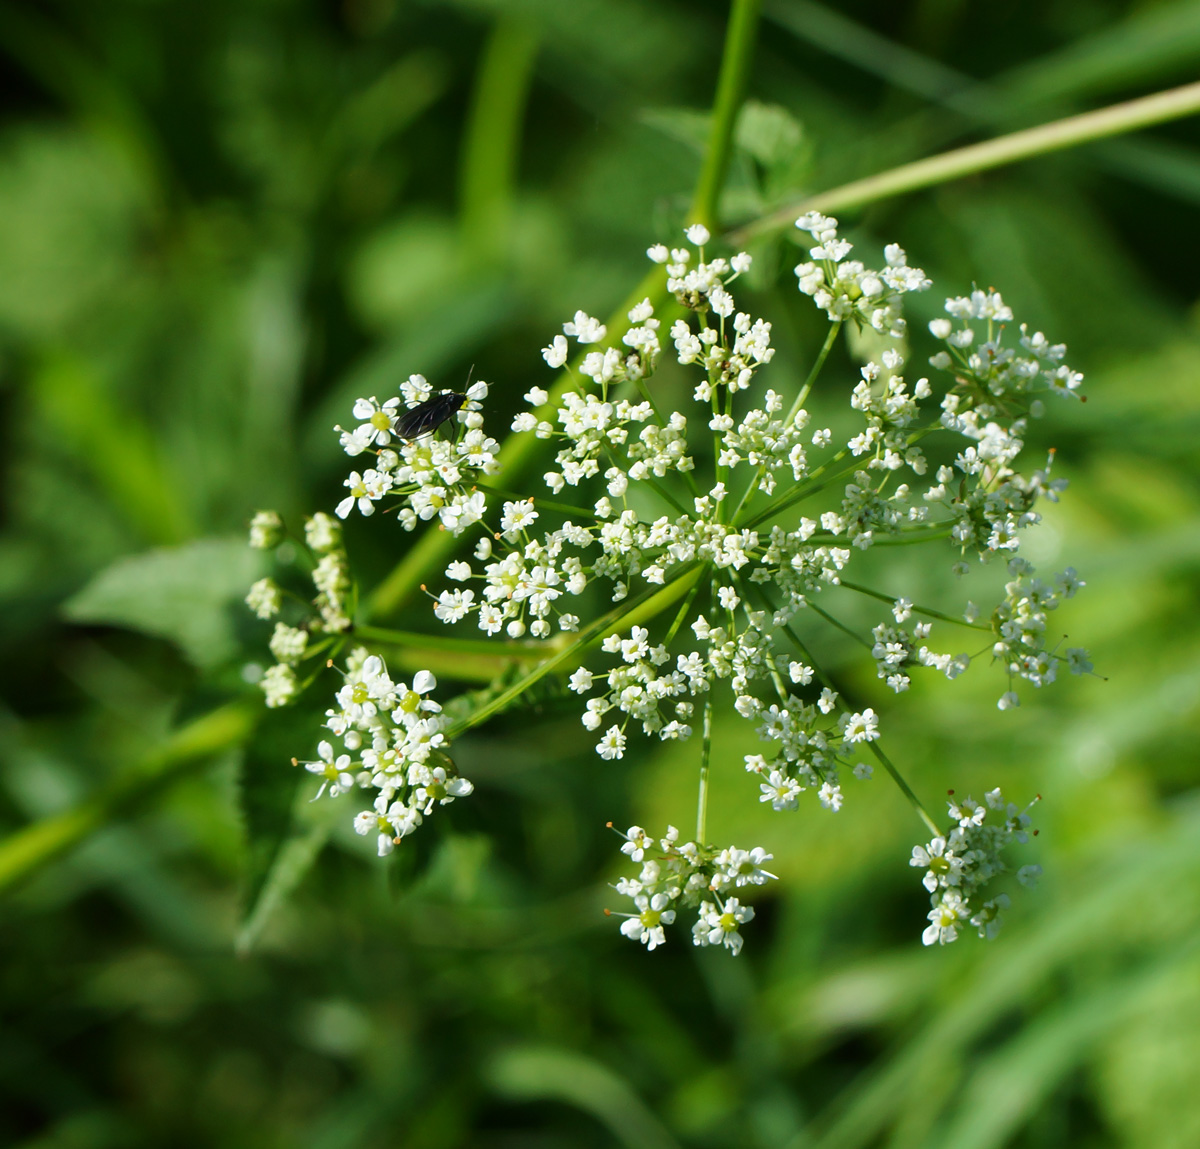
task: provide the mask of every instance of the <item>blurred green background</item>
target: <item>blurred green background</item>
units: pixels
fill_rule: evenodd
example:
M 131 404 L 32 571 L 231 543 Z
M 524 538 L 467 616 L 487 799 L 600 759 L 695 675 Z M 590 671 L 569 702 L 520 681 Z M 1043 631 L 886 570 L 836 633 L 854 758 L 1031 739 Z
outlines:
M 993 284 L 1087 374 L 1087 405 L 1055 404 L 1032 435 L 1073 485 L 1029 546 L 1034 561 L 1078 568 L 1089 585 L 1060 620 L 1107 678 L 1064 681 L 1000 715 L 1000 680 L 981 667 L 957 683 L 921 681 L 895 705 L 850 648 L 821 648 L 846 690 L 884 711 L 890 751 L 932 808 L 945 788 L 1043 795 L 1035 850 L 1047 878 L 1016 901 L 999 941 L 923 950 L 924 893 L 905 860 L 922 829 L 886 777 L 850 785 L 842 813 L 764 814 L 740 767 L 744 733 L 729 723 L 715 733 L 712 839 L 774 849 L 782 882 L 760 899 L 742 957 L 693 948 L 682 930 L 650 956 L 602 917 L 618 854 L 604 822 L 691 825 L 696 748 L 600 762 L 571 708 L 548 696 L 458 744 L 458 760 L 478 790 L 414 837 L 406 869 L 379 864 L 336 806 L 332 838 L 285 763 L 316 743 L 310 713 L 274 715 L 244 748 L 219 754 L 7 893 L 0 907 L 0 1143 L 37 1149 L 131 1146 L 599 1146 L 1188 1147 L 1200 1144 L 1200 582 L 1200 332 L 1197 328 L 1200 129 L 1194 119 L 961 181 L 846 216 L 866 255 L 897 239 L 947 294 Z M 247 691 L 239 672 L 268 634 L 239 604 L 258 562 L 242 545 L 248 515 L 266 505 L 290 515 L 333 505 L 345 467 L 330 429 L 358 394 L 389 394 L 413 370 L 455 387 L 470 369 L 493 383 L 492 429 L 548 374 L 537 352 L 578 306 L 605 316 L 641 277 L 647 244 L 676 237 L 699 165 L 727 11 L 716 1 L 48 0 L 0 6 L 0 402 L 5 410 L 0 554 L 0 827 L 6 832 L 73 807 L 146 760 L 173 727 Z M 1194 79 L 1200 59 L 1200 2 L 860 0 L 839 7 L 769 0 L 722 211 L 726 223 L 921 155 Z M 823 333 L 790 272 L 799 251 L 788 238 L 759 246 L 749 303 L 777 325 L 770 385 L 794 389 Z M 411 541 L 385 523 L 347 528 L 358 569 L 381 578 Z M 876 582 L 938 603 L 964 591 L 908 555 Z M 840 350 L 827 382 L 835 404 L 854 363 Z M 400 625 L 428 625 L 420 605 Z

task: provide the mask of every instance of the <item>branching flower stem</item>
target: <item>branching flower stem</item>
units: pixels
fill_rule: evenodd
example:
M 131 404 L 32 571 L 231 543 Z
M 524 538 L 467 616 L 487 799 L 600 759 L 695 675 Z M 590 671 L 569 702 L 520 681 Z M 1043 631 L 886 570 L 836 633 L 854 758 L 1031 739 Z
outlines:
M 857 643 L 871 649 L 873 644 L 868 640 L 834 618 L 830 614 L 810 600 L 808 604 L 808 608 L 825 620 L 836 629 L 841 631 Z
M 784 422 L 786 426 L 790 426 L 807 400 L 813 386 L 821 371 L 841 329 L 841 321 L 832 324 L 821 349 Z M 746 504 L 757 488 L 765 471 L 765 464 L 759 469 L 747 487 L 729 522 L 736 524 Z
M 868 743 L 871 750 L 888 772 L 926 827 L 936 836 L 942 833 L 914 792 L 892 762 L 878 747 L 877 739 Z M 783 632 L 795 645 L 813 671 L 819 683 L 838 694 L 838 705 L 843 711 L 847 709 L 831 678 L 824 671 L 807 646 L 800 638 L 791 625 L 785 623 L 781 628 Z M 755 591 L 760 601 L 770 610 L 771 606 L 769 598 L 762 588 L 755 586 Z M 740 590 L 745 594 L 747 584 L 740 578 L 735 578 Z M 826 619 L 841 629 L 847 630 L 819 610 Z M 846 632 L 856 638 L 851 631 Z
M 808 398 L 812 388 L 822 369 L 834 345 L 842 327 L 842 322 L 838 321 L 831 324 L 822 347 L 805 381 L 791 407 L 784 423 L 790 425 L 794 420 Z
M 993 628 L 981 623 L 969 622 L 962 618 L 957 618 L 932 608 L 913 605 L 909 608 L 914 613 L 954 624 L 960 626 L 991 633 Z M 838 585 L 889 604 L 895 604 L 895 597 L 852 582 L 841 579 Z
M 663 588 L 650 588 L 581 629 L 571 644 L 541 664 L 494 699 L 447 730 L 447 740 L 452 740 L 466 730 L 479 725 L 503 710 L 543 677 L 568 663 L 596 639 L 616 629 L 632 626 L 646 618 L 653 617 L 691 590 L 705 571 L 702 563 L 681 570 L 679 576 Z
M 896 767 L 880 748 L 877 740 L 868 743 L 872 752 L 885 768 L 924 824 L 936 838 L 941 831 L 912 789 Z M 782 629 L 796 645 L 814 671 L 816 676 L 823 686 L 834 689 L 833 682 L 813 657 L 810 651 L 790 626 L 786 625 Z
M 366 642 L 399 647 L 435 649 L 439 652 L 495 656 L 520 660 L 526 660 L 543 657 L 548 653 L 552 654 L 562 649 L 565 644 L 559 639 L 545 641 L 499 642 L 494 639 L 467 639 L 450 636 L 434 636 L 424 633 L 386 628 L 368 625 L 358 625 L 353 628 L 353 636 Z

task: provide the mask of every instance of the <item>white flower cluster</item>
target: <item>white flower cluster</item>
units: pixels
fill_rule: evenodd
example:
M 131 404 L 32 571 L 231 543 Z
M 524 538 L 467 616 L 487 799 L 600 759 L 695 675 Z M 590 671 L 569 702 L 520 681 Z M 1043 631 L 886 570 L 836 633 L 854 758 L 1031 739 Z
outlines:
M 667 289 L 686 310 L 665 338 L 649 297 L 631 309 L 621 332 L 578 310 L 541 354 L 549 366 L 568 373 L 555 394 L 534 385 L 511 429 L 547 442 L 554 461 L 542 478 L 552 497 L 580 495 L 571 507 L 532 494 L 489 507 L 477 483 L 500 469 L 499 445 L 483 431 L 482 382 L 467 391 L 454 435 L 401 439 L 413 409 L 437 400 L 423 376 L 411 376 L 396 398 L 358 400 L 353 430 L 337 429 L 347 454 L 373 454 L 373 466 L 350 475 L 337 515 L 368 514 L 392 497 L 405 530 L 430 520 L 456 535 L 471 530 L 475 548 L 446 566 L 450 587 L 434 593 L 434 615 L 446 625 L 470 621 L 487 634 L 555 640 L 559 650 L 597 609 L 631 600 L 601 635 L 607 669 L 576 666 L 568 687 L 586 700 L 582 719 L 606 761 L 624 757 L 632 722 L 647 736 L 681 740 L 694 736 L 698 696 L 707 721 L 719 683 L 729 683 L 734 708 L 770 747 L 744 759 L 764 802 L 788 811 L 807 789 L 830 811 L 844 802 L 839 776 L 880 733 L 875 709 L 844 704 L 790 626 L 800 616 L 841 625 L 822 606 L 831 587 L 845 586 L 887 600 L 893 610 L 867 641 L 880 679 L 901 694 L 921 667 L 955 678 L 970 666 L 971 655 L 932 650 L 928 617 L 947 616 L 848 582 L 856 554 L 878 545 L 933 543 L 956 550 L 958 573 L 1002 555 L 1012 576 L 1003 600 L 986 614 L 968 603 L 963 625 L 982 631 L 1010 681 L 1000 706 L 1015 705 L 1014 677 L 1044 685 L 1064 660 L 1076 674 L 1091 671 L 1085 651 L 1047 645 L 1047 614 L 1084 583 L 1069 569 L 1050 587 L 1015 553 L 1042 497 L 1055 500 L 1066 484 L 1045 468 L 1025 474 L 1017 468 L 1030 416 L 1040 414 L 1036 390 L 1075 394 L 1081 377 L 1062 363 L 1065 349 L 1021 327 L 1018 350 L 1002 342 L 1012 313 L 994 291 L 948 300 L 931 333 L 947 345 L 930 362 L 952 376 L 944 390 L 904 376 L 904 295 L 932 285 L 895 244 L 886 248 L 880 271 L 853 260 L 833 218 L 810 212 L 796 225 L 813 236 L 812 259 L 796 268 L 799 284 L 836 326 L 850 320 L 897 342 L 864 366 L 848 398 L 857 424 L 840 444 L 828 428 L 813 428 L 805 403 L 825 355 L 794 402 L 755 381 L 773 357 L 770 323 L 737 308 L 731 285 L 752 266 L 749 254 L 706 259 L 707 229 L 687 228 L 688 247 L 653 246 L 646 254 L 665 271 Z M 702 841 L 679 846 L 672 830 L 642 877 L 624 884 L 638 908 L 622 929 L 653 947 L 680 903 L 700 906 L 697 943 L 740 947 L 739 925 L 751 912 L 725 891 L 716 852 Z M 675 362 L 698 376 L 691 389 L 700 411 L 662 410 L 648 384 L 671 350 Z M 273 637 L 275 697 L 284 695 L 292 666 L 315 647 L 286 626 Z M 392 792 L 373 815 L 394 839 L 414 806 Z M 259 586 L 250 603 L 263 618 L 278 613 L 277 588 Z M 649 600 L 663 604 L 653 616 L 629 616 Z M 254 537 L 269 540 L 278 527 L 264 518 Z M 332 750 L 320 760 L 340 778 Z M 675 642 L 687 623 L 696 642 Z
M 301 688 L 295 669 L 303 660 L 327 650 L 328 642 L 309 645 L 313 633 L 337 636 L 350 628 L 348 603 L 351 587 L 347 557 L 342 543 L 340 523 L 326 513 L 318 512 L 305 521 L 305 545 L 313 561 L 311 576 L 317 594 L 312 601 L 316 613 L 294 626 L 278 619 L 268 647 L 277 662 L 265 671 L 260 681 L 268 707 L 275 708 L 289 704 Z M 284 594 L 282 589 L 272 578 L 263 578 L 252 584 L 245 601 L 259 619 L 273 619 L 283 611 Z M 255 515 L 250 526 L 250 545 L 260 549 L 277 548 L 284 540 L 284 523 L 276 511 L 262 511 Z
M 1001 339 L 1006 325 L 1013 320 L 1013 314 L 998 292 L 975 290 L 970 296 L 946 299 L 945 312 L 960 323 L 957 327 L 951 319 L 937 319 L 930 323 L 930 332 L 948 346 L 931 359 L 931 364 L 940 369 L 951 370 L 962 379 L 963 385 L 1000 400 L 1040 390 L 1078 398 L 1083 376 L 1062 362 L 1067 350 L 1065 344 L 1051 344 L 1041 332 L 1030 334 L 1026 323 L 1019 326 L 1020 351 L 1004 345 Z M 984 324 L 982 336 L 975 323 Z
M 615 915 L 624 918 L 620 933 L 653 949 L 666 942 L 664 927 L 674 922 L 678 908 L 698 908 L 698 917 L 691 930 L 695 946 L 723 946 L 736 955 L 744 944 L 739 928 L 754 917 L 754 909 L 742 903 L 737 893 L 748 886 L 759 886 L 777 877 L 763 868 L 774 856 L 758 847 L 748 851 L 731 846 L 720 850 L 691 841 L 679 843 L 679 831 L 671 825 L 657 842 L 640 827 L 632 826 L 623 836 L 622 852 L 642 865 L 638 876 L 621 878 L 613 887 L 617 892 L 634 900 L 635 912 Z
M 909 865 L 925 870 L 922 882 L 931 895 L 930 924 L 921 935 L 925 945 L 952 943 L 967 923 L 975 927 L 981 937 L 993 938 L 1001 926 L 1000 912 L 1010 904 L 1007 894 L 1000 894 L 973 910 L 970 900 L 994 878 L 1008 870 L 1000 854 L 1012 842 L 1027 843 L 1031 821 L 1028 811 L 1006 802 L 999 788 L 985 794 L 985 805 L 970 799 L 947 803 L 952 826 L 946 834 L 913 849 Z M 1040 866 L 1030 865 L 1019 868 L 1016 879 L 1023 885 L 1033 885 L 1042 872 Z
M 806 214 L 796 221 L 796 228 L 810 233 L 817 242 L 810 250 L 812 261 L 799 264 L 795 269 L 801 291 L 813 298 L 815 303 L 826 312 L 831 321 L 853 320 L 883 334 L 901 338 L 906 331 L 900 300 L 905 293 L 929 289 L 932 284 L 921 269 L 907 266 L 906 252 L 896 244 L 889 245 L 884 249 L 885 267 L 880 270 L 870 270 L 860 261 L 847 259 L 853 245 L 838 235 L 836 219 L 814 211 Z
M 374 513 L 377 503 L 390 495 L 397 500 L 399 522 L 407 530 L 412 530 L 421 522 L 437 518 L 444 528 L 458 535 L 483 519 L 487 507 L 484 493 L 472 487 L 475 480 L 498 471 L 499 442 L 484 435 L 479 407 L 488 394 L 488 384 L 479 380 L 466 391 L 465 401 L 454 417 L 465 430 L 449 440 L 430 433 L 408 440 L 398 438 L 397 425 L 408 411 L 435 398 L 424 376 L 413 375 L 401 385 L 404 407 L 396 396 L 381 404 L 373 397 L 355 401 L 353 416 L 363 422 L 349 431 L 337 426 L 341 444 L 348 455 L 373 454 L 377 460 L 372 468 L 351 472 L 344 483 L 350 493 L 337 505 L 336 514 L 344 520 L 356 506 L 365 517 Z
M 1068 648 L 1063 655 L 1046 648 L 1047 614 L 1086 585 L 1071 566 L 1057 576 L 1053 585 L 1034 577 L 1035 567 L 1019 555 L 1008 562 L 1008 572 L 1015 577 L 1005 586 L 1006 596 L 996 609 L 995 616 L 999 637 L 993 647 L 993 657 L 1005 666 L 1011 678 L 1020 677 L 1038 687 L 1054 682 L 1060 664 L 1065 663 L 1072 674 L 1081 675 L 1094 670 L 1084 648 Z M 1010 689 L 997 704 L 1003 710 L 1019 705 L 1019 697 Z
M 379 856 L 386 856 L 405 836 L 413 832 L 438 805 L 446 805 L 473 792 L 473 784 L 460 776 L 445 750 L 445 718 L 440 705 L 427 696 L 437 685 L 433 673 L 417 671 L 410 686 L 392 680 L 382 659 L 358 647 L 348 657 L 344 685 L 337 691 L 335 707 L 326 711 L 326 726 L 344 749 L 339 754 L 330 740 L 319 743 L 317 761 L 306 763 L 306 769 L 323 778 L 318 794 L 338 795 L 355 788 L 378 791 L 371 808 L 354 817 L 354 829 L 361 835 L 376 834 Z

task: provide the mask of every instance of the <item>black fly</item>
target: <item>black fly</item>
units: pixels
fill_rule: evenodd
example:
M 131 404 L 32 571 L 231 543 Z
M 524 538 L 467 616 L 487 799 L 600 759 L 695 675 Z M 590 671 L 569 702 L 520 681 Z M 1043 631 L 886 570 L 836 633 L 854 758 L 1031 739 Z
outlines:
M 433 431 L 456 414 L 467 401 L 467 395 L 451 392 L 442 392 L 409 409 L 396 420 L 392 433 L 402 440 L 415 440 Z

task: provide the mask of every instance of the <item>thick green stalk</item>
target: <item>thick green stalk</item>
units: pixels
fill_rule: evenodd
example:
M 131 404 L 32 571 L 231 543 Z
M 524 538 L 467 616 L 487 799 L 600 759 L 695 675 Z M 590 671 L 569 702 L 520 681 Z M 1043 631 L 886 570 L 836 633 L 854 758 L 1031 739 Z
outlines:
M 1066 118 L 903 165 L 799 200 L 735 230 L 727 238 L 732 245 L 739 246 L 756 237 L 790 228 L 798 216 L 811 209 L 826 212 L 855 208 L 903 193 L 948 182 L 961 177 L 1183 117 L 1200 112 L 1200 81 L 1087 113 Z
M 723 53 L 712 115 L 708 145 L 688 216 L 688 223 L 701 223 L 715 231 L 720 194 L 723 188 L 732 150 L 734 131 L 742 103 L 753 55 L 762 0 L 733 0 Z

